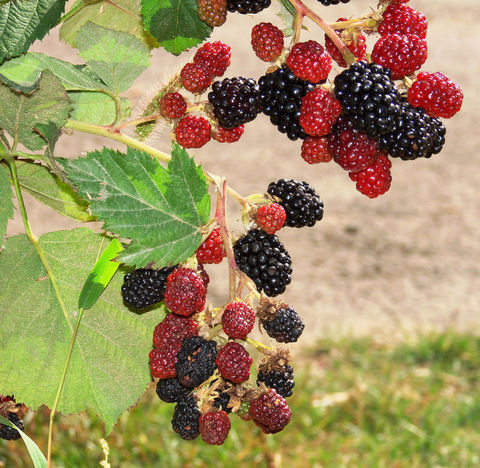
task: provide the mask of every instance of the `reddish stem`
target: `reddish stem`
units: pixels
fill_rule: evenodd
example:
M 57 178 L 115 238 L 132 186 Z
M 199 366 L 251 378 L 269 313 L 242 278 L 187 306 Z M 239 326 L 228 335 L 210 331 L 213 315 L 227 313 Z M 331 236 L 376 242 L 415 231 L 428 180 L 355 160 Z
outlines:
M 355 58 L 342 41 L 333 28 L 314 12 L 309 8 L 300 0 L 288 0 L 294 7 L 297 12 L 296 19 L 300 14 L 302 18 L 306 16 L 316 23 L 327 35 L 332 41 L 342 54 L 347 64 L 351 64 L 355 62 Z

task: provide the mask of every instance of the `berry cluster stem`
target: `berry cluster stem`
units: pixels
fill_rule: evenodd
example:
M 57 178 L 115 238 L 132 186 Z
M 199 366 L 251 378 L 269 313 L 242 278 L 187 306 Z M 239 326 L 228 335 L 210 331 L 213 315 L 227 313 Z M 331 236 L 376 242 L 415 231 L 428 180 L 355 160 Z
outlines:
M 295 36 L 297 33 L 297 27 L 299 32 L 303 23 L 300 20 L 300 27 L 295 22 L 298 16 L 302 17 L 306 16 L 314 22 L 325 32 L 342 54 L 347 64 L 351 64 L 355 62 L 355 58 L 332 27 L 319 16 L 309 8 L 300 0 L 288 0 L 294 7 L 297 14 L 294 22 L 295 26 Z
M 217 204 L 215 218 L 219 227 L 228 261 L 229 275 L 229 298 L 231 301 L 235 299 L 236 295 L 236 271 L 238 268 L 235 259 L 230 235 L 226 219 L 226 190 L 227 184 L 225 178 L 221 182 L 221 187 L 217 187 Z

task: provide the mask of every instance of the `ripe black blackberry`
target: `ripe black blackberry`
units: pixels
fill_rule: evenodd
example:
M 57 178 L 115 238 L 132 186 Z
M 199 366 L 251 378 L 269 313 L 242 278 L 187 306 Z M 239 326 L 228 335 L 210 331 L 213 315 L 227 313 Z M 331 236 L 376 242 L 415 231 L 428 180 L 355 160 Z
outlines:
M 253 14 L 258 13 L 271 5 L 271 0 L 227 0 L 227 7 L 228 11 L 233 12 L 237 12 L 243 14 Z
M 285 305 L 276 309 L 276 313 L 268 317 L 260 318 L 260 322 L 263 327 L 269 336 L 275 339 L 277 342 L 286 343 L 296 342 L 301 335 L 304 329 L 304 324 L 300 317 L 294 309 Z
M 432 154 L 436 154 L 440 152 L 445 142 L 445 136 L 446 130 L 442 122 L 437 118 L 431 118 L 422 108 L 415 108 L 410 104 L 406 102 L 401 102 L 401 113 L 393 129 L 388 133 L 380 137 L 378 142 L 380 149 L 388 152 L 393 157 L 399 157 L 404 160 L 413 160 L 421 157 L 430 158 Z
M 16 440 L 21 437 L 19 432 L 15 429 L 9 426 L 0 423 L 0 438 L 7 440 Z M 21 430 L 24 430 L 24 425 L 22 420 L 18 418 L 17 413 L 8 412 L 8 420 L 11 422 Z
M 174 415 L 171 422 L 173 430 L 180 435 L 181 438 L 185 440 L 192 440 L 199 436 L 199 418 L 201 413 L 198 408 L 196 400 L 193 396 L 189 396 L 180 400 L 179 400 L 175 407 Z
M 276 182 L 271 182 L 268 187 L 268 194 L 280 198 L 279 204 L 282 205 L 286 213 L 286 219 L 285 226 L 294 227 L 314 226 L 316 222 L 323 218 L 323 203 L 316 192 L 307 182 L 295 180 L 280 179 Z
M 276 235 L 271 235 L 259 229 L 252 229 L 244 236 L 238 239 L 234 246 L 235 259 L 238 266 L 243 272 L 253 280 L 259 292 L 263 290 L 267 296 L 275 296 L 281 294 L 285 291 L 286 287 L 291 281 L 291 258 L 285 248 Z
M 391 131 L 394 127 L 400 112 L 400 96 L 391 77 L 391 71 L 377 64 L 358 61 L 334 78 L 335 96 L 340 102 L 343 111 L 350 119 L 356 128 L 366 132 L 370 138 L 376 138 Z
M 351 0 L 318 0 L 322 5 L 327 6 L 333 5 L 337 5 L 340 3 L 347 3 Z
M 262 382 L 269 388 L 274 388 L 279 394 L 285 398 L 291 396 L 293 393 L 293 388 L 295 384 L 293 374 L 293 368 L 288 365 L 284 365 L 283 367 L 276 370 L 270 369 L 263 369 L 260 367 L 257 378 L 257 385 Z
M 169 378 L 167 379 L 161 379 L 157 382 L 156 391 L 157 394 L 160 399 L 168 403 L 174 403 L 186 397 L 191 390 L 181 385 L 177 378 Z
M 172 272 L 175 267 L 168 267 L 160 269 L 144 269 L 146 268 L 137 269 L 125 275 L 124 282 L 121 289 L 124 302 L 128 305 L 136 309 L 141 309 L 157 303 L 163 300 L 168 275 Z
M 259 80 L 260 94 L 260 98 L 262 105 L 263 113 L 270 117 L 271 123 L 277 126 L 278 130 L 282 133 L 286 133 L 288 138 L 292 140 L 304 139 L 308 136 L 299 123 L 301 100 L 307 93 L 315 88 L 314 84 L 296 77 L 285 64 L 283 67 L 276 70 L 263 76 Z
M 253 120 L 261 110 L 259 98 L 259 87 L 255 80 L 251 78 L 236 77 L 234 78 L 226 78 L 221 81 L 214 82 L 212 86 L 212 90 L 208 95 L 208 99 L 213 108 L 213 112 L 220 125 L 225 128 L 234 128 Z
M 181 349 L 177 355 L 176 374 L 178 381 L 184 386 L 188 388 L 194 388 L 200 385 L 211 376 L 216 368 L 217 344 L 215 341 L 208 341 L 201 337 L 194 336 L 184 341 Z

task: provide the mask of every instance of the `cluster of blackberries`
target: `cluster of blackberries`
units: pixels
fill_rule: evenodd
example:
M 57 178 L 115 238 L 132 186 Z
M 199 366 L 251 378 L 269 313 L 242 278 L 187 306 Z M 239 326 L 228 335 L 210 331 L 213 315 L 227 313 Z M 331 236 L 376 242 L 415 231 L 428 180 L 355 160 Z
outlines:
M 22 431 L 24 430 L 24 424 L 22 418 L 25 412 L 26 407 L 22 404 L 17 404 L 13 395 L 11 396 L 4 396 L 0 395 L 0 414 L 7 419 Z M 0 438 L 6 440 L 16 440 L 21 437 L 20 433 L 12 427 L 0 423 Z

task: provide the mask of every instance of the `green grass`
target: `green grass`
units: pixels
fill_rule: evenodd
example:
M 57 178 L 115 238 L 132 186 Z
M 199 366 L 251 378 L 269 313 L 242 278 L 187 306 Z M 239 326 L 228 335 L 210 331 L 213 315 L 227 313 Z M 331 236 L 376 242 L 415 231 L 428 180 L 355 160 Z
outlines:
M 291 423 L 283 433 L 265 437 L 251 424 L 232 416 L 232 430 L 226 444 L 220 448 L 207 446 L 200 441 L 186 442 L 178 438 L 169 427 L 173 406 L 160 402 L 150 390 L 136 407 L 122 417 L 107 441 L 110 447 L 109 461 L 112 467 L 262 467 L 274 466 L 297 467 L 358 467 L 377 468 L 454 467 L 480 467 L 480 337 L 451 333 L 419 337 L 414 343 L 389 346 L 376 344 L 366 339 L 325 341 L 297 358 L 295 393 L 289 401 L 293 411 Z M 57 467 L 97 467 L 103 456 L 99 440 L 103 437 L 102 426 L 94 416 L 59 416 L 54 441 L 54 460 Z M 20 442 L 0 442 L 0 466 L 29 466 L 24 445 Z M 27 432 L 43 449 L 46 444 L 48 411 L 41 411 L 27 424 Z

